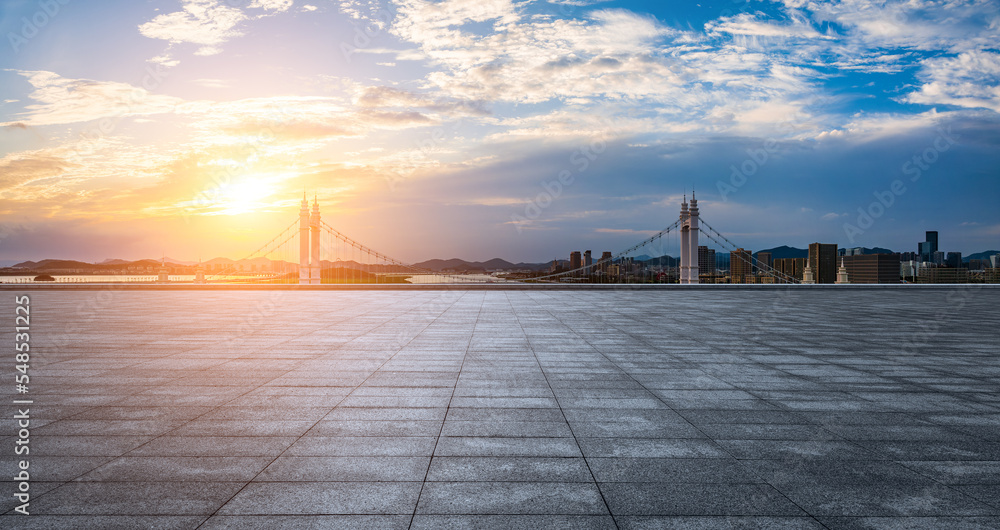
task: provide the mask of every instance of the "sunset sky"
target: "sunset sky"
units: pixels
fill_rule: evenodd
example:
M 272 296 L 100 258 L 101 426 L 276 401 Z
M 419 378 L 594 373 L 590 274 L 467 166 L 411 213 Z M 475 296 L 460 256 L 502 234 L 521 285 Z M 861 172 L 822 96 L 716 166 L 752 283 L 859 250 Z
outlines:
M 319 197 L 325 221 L 370 246 L 406 261 L 451 257 L 541 262 L 579 250 L 619 250 L 674 222 L 682 194 L 696 189 L 704 218 L 736 243 L 755 250 L 785 244 L 802 247 L 813 241 L 914 251 L 925 230 L 939 230 L 942 250 L 969 253 L 1000 247 L 1000 3 L 993 0 L 624 2 L 581 0 L 163 0 L 31 0 L 0 3 L 0 263 L 32 259 L 243 258 L 294 220 L 303 191 Z M 879 195 L 892 199 L 861 233 L 845 230 Z M 898 178 L 906 191 L 887 192 Z

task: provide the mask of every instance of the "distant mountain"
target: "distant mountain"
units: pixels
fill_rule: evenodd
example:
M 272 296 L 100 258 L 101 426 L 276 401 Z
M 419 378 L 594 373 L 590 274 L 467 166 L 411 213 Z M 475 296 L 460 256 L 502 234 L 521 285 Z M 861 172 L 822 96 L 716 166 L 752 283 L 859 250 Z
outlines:
M 96 264 L 103 265 L 117 265 L 130 263 L 130 261 L 121 259 L 107 259 Z
M 862 254 L 893 254 L 897 252 L 886 248 L 878 247 L 869 248 L 865 247 L 850 247 L 853 248 L 861 248 Z M 843 250 L 842 248 L 837 250 Z
M 989 257 L 996 254 L 1000 254 L 1000 250 L 988 250 L 986 251 L 980 252 L 968 255 L 969 256 L 963 256 L 963 262 L 967 262 L 973 259 L 981 259 L 979 260 L 989 259 Z
M 91 269 L 97 267 L 96 265 L 89 263 L 73 260 L 45 259 L 37 262 L 27 261 L 16 264 L 12 267 L 19 268 L 23 268 L 36 270 L 59 269 Z
M 675 267 L 679 265 L 679 258 L 673 257 L 668 255 L 664 255 L 655 258 L 646 256 L 646 259 L 639 259 L 643 256 L 636 257 L 635 261 L 644 263 L 648 266 L 658 267 Z
M 770 252 L 773 259 L 800 258 L 808 258 L 808 249 L 802 249 L 783 245 L 775 248 L 761 250 L 753 253 L 754 258 L 761 252 Z
M 508 270 L 546 270 L 550 267 L 550 263 L 519 263 L 515 264 L 499 258 L 495 258 L 482 262 L 471 262 L 459 258 L 445 259 L 433 259 L 413 264 L 414 267 L 436 271 L 451 270 L 483 270 L 487 271 Z

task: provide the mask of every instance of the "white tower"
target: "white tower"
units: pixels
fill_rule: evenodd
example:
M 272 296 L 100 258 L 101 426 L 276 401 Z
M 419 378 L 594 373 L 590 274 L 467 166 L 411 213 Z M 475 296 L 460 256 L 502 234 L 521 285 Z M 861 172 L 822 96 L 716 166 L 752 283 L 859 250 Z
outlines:
M 318 203 L 318 198 L 314 197 L 314 201 L 310 218 L 311 244 L 310 277 L 310 284 L 321 284 L 321 252 L 320 238 L 321 232 L 320 213 Z
M 161 258 L 161 267 L 158 272 L 158 277 L 157 281 L 160 283 L 165 283 L 169 282 L 169 275 L 168 277 L 169 272 L 165 264 L 165 258 Z
M 841 262 L 841 263 L 838 269 L 837 278 L 835 282 L 837 284 L 849 284 L 848 273 L 844 264 L 843 256 Z
M 688 284 L 699 284 L 699 267 L 698 256 L 699 234 L 699 211 L 694 192 L 692 190 L 692 198 L 690 203 L 689 216 L 688 253 Z
M 198 265 L 197 263 L 195 278 L 194 282 L 200 284 L 206 283 L 205 276 L 205 270 L 203 265 L 199 259 Z
M 811 266 L 807 265 L 806 266 L 803 273 L 803 277 L 802 284 L 815 284 L 815 278 Z
M 689 252 L 689 223 L 688 225 L 689 213 L 687 200 L 685 195 L 681 205 L 680 218 L 680 274 L 679 283 L 684 284 L 689 283 L 689 263 L 690 259 Z
M 299 240 L 300 244 L 299 267 L 300 284 L 310 284 L 309 247 L 310 218 L 307 199 L 304 192 L 300 210 L 300 230 Z

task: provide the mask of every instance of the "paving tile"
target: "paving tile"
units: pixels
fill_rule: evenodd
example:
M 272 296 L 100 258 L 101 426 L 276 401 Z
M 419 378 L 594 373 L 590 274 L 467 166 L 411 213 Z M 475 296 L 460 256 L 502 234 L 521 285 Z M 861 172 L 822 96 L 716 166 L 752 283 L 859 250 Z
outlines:
M 431 457 L 362 457 L 358 456 L 342 457 L 312 457 L 282 456 L 269 465 L 255 480 L 262 482 L 290 482 L 294 481 L 327 482 L 347 481 L 352 482 L 418 481 L 424 480 Z
M 342 515 L 359 514 L 412 514 L 421 486 L 420 482 L 261 482 L 249 484 L 219 510 L 218 515 L 264 515 L 285 513 L 294 515 L 313 514 Z
M 39 515 L 174 515 L 212 514 L 240 489 L 244 484 L 236 482 L 70 482 L 42 495 L 32 502 L 32 514 Z
M 705 484 L 689 483 L 679 484 L 634 482 L 630 483 L 602 483 L 600 487 L 612 512 L 616 515 L 806 515 L 803 511 L 777 491 L 765 484 Z
M 425 515 L 417 514 L 413 519 L 413 523 L 410 528 L 414 530 L 428 530 L 432 529 L 453 530 L 504 529 L 511 528 L 528 528 L 546 530 L 557 530 L 569 528 L 584 530 L 611 530 L 617 528 L 611 516 L 601 515 L 445 515 Z
M 514 482 L 428 482 L 424 487 L 417 510 L 419 514 L 607 514 L 607 509 L 596 486 L 592 483 Z
M 427 477 L 427 481 L 449 481 L 453 482 L 472 481 L 528 481 L 551 482 L 594 482 L 591 474 L 582 458 L 495 457 L 446 457 L 436 456 L 431 463 Z

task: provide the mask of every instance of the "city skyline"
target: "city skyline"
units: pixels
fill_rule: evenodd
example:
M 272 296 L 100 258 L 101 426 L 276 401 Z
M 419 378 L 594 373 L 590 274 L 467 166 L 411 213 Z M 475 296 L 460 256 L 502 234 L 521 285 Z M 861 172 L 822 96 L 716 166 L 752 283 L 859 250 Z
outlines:
M 476 261 L 494 258 L 539 263 L 577 250 L 618 251 L 673 222 L 683 194 L 695 188 L 707 219 L 745 248 L 802 247 L 814 242 L 915 251 L 926 230 L 941 233 L 941 250 L 974 253 L 999 248 L 1000 91 L 999 6 L 984 1 L 935 4 L 799 1 L 744 3 L 548 2 L 343 2 L 183 0 L 152 5 L 123 2 L 53 4 L 47 12 L 36 2 L 6 3 L 0 26 L 10 53 L 0 56 L 0 174 L 0 260 L 147 258 L 165 255 L 188 261 L 212 254 L 239 259 L 281 230 L 304 190 L 319 197 L 327 223 L 406 262 L 455 257 Z

